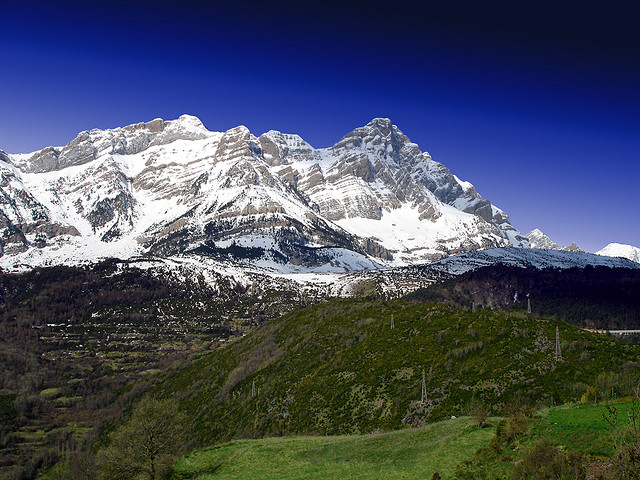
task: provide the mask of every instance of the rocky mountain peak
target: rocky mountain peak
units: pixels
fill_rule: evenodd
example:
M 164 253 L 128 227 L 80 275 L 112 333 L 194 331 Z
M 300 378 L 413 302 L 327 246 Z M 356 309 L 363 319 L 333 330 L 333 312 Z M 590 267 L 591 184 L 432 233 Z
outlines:
M 559 245 L 553 241 L 539 229 L 536 228 L 527 234 L 526 235 L 530 242 L 531 248 L 542 249 L 552 249 L 556 250 L 561 248 Z
M 175 120 L 158 119 L 113 129 L 84 131 L 64 147 L 49 147 L 29 155 L 5 155 L 12 165 L 0 164 L 6 180 L 0 187 L 6 201 L 2 211 L 7 220 L 4 230 L 4 252 L 9 252 L 14 244 L 27 256 L 46 258 L 67 242 L 76 243 L 79 257 L 97 250 L 164 255 L 196 251 L 219 252 L 238 245 L 266 261 L 293 262 L 297 265 L 329 261 L 337 248 L 348 252 L 334 254 L 363 266 L 362 254 L 402 264 L 427 261 L 463 251 L 507 245 L 522 245 L 520 234 L 511 226 L 506 214 L 478 195 L 470 183 L 459 180 L 443 165 L 433 160 L 387 118 L 376 118 L 346 135 L 332 147 L 317 150 L 298 135 L 271 130 L 257 137 L 241 124 L 224 132 L 210 132 L 196 116 L 184 115 Z M 56 222 L 59 227 L 35 229 Z
M 263 158 L 269 165 L 274 166 L 287 165 L 294 162 L 305 161 L 315 162 L 320 161 L 320 157 L 315 149 L 297 134 L 286 134 L 275 130 L 271 130 L 261 135 L 257 140 L 260 146 Z
M 376 130 L 383 136 L 388 136 L 392 134 L 394 130 L 399 131 L 398 127 L 392 124 L 391 120 L 388 118 L 374 118 L 362 128 L 372 130 Z
M 583 250 L 578 246 L 573 241 L 571 245 L 561 247 L 560 250 L 567 251 L 579 252 L 583 252 Z
M 531 248 L 541 249 L 556 250 L 568 251 L 583 252 L 583 250 L 575 244 L 575 242 L 568 246 L 560 246 L 555 242 L 554 242 L 546 235 L 540 230 L 536 228 L 527 234 L 526 237 L 529 241 Z
M 183 127 L 197 130 L 208 131 L 199 118 L 193 115 L 183 114 L 178 119 L 166 122 L 175 125 L 179 125 Z
M 106 130 L 96 129 L 80 132 L 77 137 L 68 144 L 62 147 L 47 147 L 30 155 L 21 156 L 18 165 L 21 170 L 28 173 L 44 173 L 63 169 L 68 167 L 82 165 L 92 161 L 105 154 L 112 155 L 129 155 L 138 153 L 145 150 L 151 146 L 168 144 L 178 140 L 197 140 L 209 137 L 212 133 L 208 131 L 197 117 L 183 114 L 179 119 L 171 121 L 165 121 L 159 118 L 149 121 Z

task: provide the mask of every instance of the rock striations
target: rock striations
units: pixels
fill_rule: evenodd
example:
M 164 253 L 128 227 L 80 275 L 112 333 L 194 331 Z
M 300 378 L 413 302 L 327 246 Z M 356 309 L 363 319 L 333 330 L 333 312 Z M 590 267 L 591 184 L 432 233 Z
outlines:
M 326 265 L 345 270 L 422 263 L 457 253 L 502 246 L 528 246 L 528 240 L 510 224 L 508 216 L 479 195 L 470 183 L 461 181 L 412 142 L 388 119 L 378 118 L 344 136 L 338 143 L 326 149 L 315 149 L 297 135 L 270 131 L 256 137 L 243 125 L 224 132 L 209 132 L 197 118 L 185 115 L 174 121 L 157 120 L 114 129 L 84 131 L 65 147 L 49 147 L 33 153 L 13 155 L 0 152 L 0 266 L 23 263 L 31 265 L 95 259 L 105 256 L 172 255 L 192 252 L 213 255 L 230 255 L 262 266 L 315 267 Z

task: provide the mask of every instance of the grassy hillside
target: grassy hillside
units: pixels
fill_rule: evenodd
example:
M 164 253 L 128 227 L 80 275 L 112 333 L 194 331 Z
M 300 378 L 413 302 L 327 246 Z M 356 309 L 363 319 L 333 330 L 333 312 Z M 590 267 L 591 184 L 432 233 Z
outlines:
M 560 470 L 558 459 L 547 458 L 539 445 L 546 445 L 546 451 L 564 456 L 565 469 L 569 464 L 570 474 L 561 478 L 582 478 L 579 473 L 593 479 L 597 472 L 605 478 L 616 478 L 607 459 L 613 455 L 616 436 L 611 426 L 604 419 L 605 406 L 592 404 L 567 404 L 541 410 L 532 419 L 516 415 L 506 419 L 491 418 L 489 428 L 478 428 L 475 421 L 467 417 L 435 422 L 416 429 L 404 429 L 387 433 L 346 436 L 307 437 L 284 437 L 253 440 L 237 440 L 197 451 L 175 463 L 174 478 L 198 480 L 219 479 L 342 479 L 430 479 L 436 472 L 444 479 L 490 478 L 495 480 L 512 478 L 515 464 L 523 461 L 537 445 L 540 461 L 556 461 L 556 472 Z M 614 404 L 620 426 L 626 425 L 626 412 L 631 405 L 629 401 Z
M 461 459 L 468 458 L 479 448 L 487 444 L 495 432 L 495 428 L 476 428 L 470 418 L 460 418 L 431 424 L 418 429 L 407 429 L 388 433 L 351 436 L 319 437 L 290 437 L 235 441 L 196 452 L 181 460 L 175 466 L 175 477 L 197 480 L 218 479 L 250 479 L 273 480 L 286 478 L 291 480 L 312 478 L 317 479 L 430 479 L 436 471 L 444 478 L 452 475 Z
M 523 404 L 548 405 L 578 399 L 592 386 L 594 399 L 612 394 L 628 395 L 637 383 L 640 370 L 640 346 L 612 341 L 606 337 L 582 331 L 567 324 L 517 312 L 471 311 L 441 304 L 429 304 L 403 301 L 341 300 L 297 311 L 273 321 L 239 341 L 194 360 L 191 365 L 163 381 L 155 392 L 157 396 L 174 398 L 193 421 L 190 432 L 200 446 L 232 439 L 293 434 L 357 434 L 397 429 L 407 425 L 415 426 L 465 413 L 484 404 L 494 414 L 505 414 Z M 555 326 L 559 328 L 563 360 L 555 360 Z M 427 399 L 421 402 L 421 386 L 424 371 Z M 391 316 L 396 328 L 391 328 Z
M 554 443 L 590 456 L 599 457 L 609 457 L 614 453 L 615 435 L 612 426 L 604 420 L 603 416 L 606 412 L 605 404 L 570 404 L 542 410 L 535 417 L 531 433 L 532 438 L 545 437 Z M 627 412 L 631 407 L 631 401 L 612 403 L 615 408 L 617 415 L 617 423 L 622 430 L 627 426 Z
M 497 425 L 496 434 L 487 446 L 480 448 L 471 459 L 465 459 L 457 466 L 455 478 L 468 479 L 519 480 L 533 478 L 593 479 L 638 478 L 638 459 L 620 456 L 620 434 L 624 432 L 628 440 L 637 440 L 637 428 L 633 436 L 628 416 L 634 402 L 637 412 L 638 400 L 628 401 L 603 404 L 570 404 L 539 410 L 531 419 L 518 414 L 503 420 Z M 615 430 L 605 419 L 608 414 L 607 406 L 612 406 L 610 419 L 616 418 L 617 425 Z

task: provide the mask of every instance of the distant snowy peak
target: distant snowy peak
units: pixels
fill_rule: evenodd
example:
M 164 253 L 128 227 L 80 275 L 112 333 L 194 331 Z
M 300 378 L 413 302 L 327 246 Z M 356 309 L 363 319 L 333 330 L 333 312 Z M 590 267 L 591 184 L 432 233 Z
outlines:
M 210 132 L 197 117 L 186 115 L 168 122 L 161 119 L 112 129 L 83 131 L 66 146 L 46 148 L 30 154 L 8 155 L 0 152 L 0 254 L 7 256 L 0 263 L 74 262 L 119 252 L 123 255 L 172 255 L 193 252 L 211 255 L 239 255 L 253 262 L 316 267 L 329 264 L 347 269 L 371 265 L 404 265 L 422 263 L 458 253 L 501 246 L 528 246 L 530 242 L 511 225 L 507 214 L 480 196 L 471 183 L 462 181 L 415 144 L 386 118 L 377 118 L 347 134 L 332 147 L 317 150 L 299 136 L 271 130 L 257 137 L 242 125 L 223 132 Z
M 545 249 L 567 251 L 571 251 L 582 252 L 583 250 L 576 245 L 575 242 L 568 246 L 561 247 L 553 241 L 539 229 L 534 229 L 525 236 L 529 241 L 531 248 L 540 249 Z
M 616 243 L 610 243 L 602 249 L 595 254 L 604 256 L 625 258 L 630 260 L 634 262 L 640 263 L 640 248 L 629 245 Z

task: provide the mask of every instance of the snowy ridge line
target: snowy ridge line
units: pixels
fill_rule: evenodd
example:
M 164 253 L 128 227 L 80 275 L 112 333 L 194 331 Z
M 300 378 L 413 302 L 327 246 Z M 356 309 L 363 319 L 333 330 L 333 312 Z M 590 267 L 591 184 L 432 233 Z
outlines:
M 511 247 L 506 247 L 472 252 L 450 257 L 430 264 L 430 268 L 452 274 L 457 275 L 485 266 L 501 264 L 525 268 L 532 267 L 540 269 L 545 268 L 557 268 L 561 269 L 577 267 L 582 268 L 589 266 L 604 266 L 612 268 L 624 268 L 639 269 L 640 265 L 627 259 L 608 257 L 584 252 L 538 249 L 523 249 Z
M 640 265 L 627 259 L 614 258 L 580 252 L 505 247 L 461 254 L 428 264 L 372 270 L 345 272 L 294 271 L 282 269 L 278 271 L 271 267 L 266 269 L 247 262 L 185 254 L 166 258 L 149 256 L 133 257 L 126 260 L 118 260 L 120 271 L 130 267 L 149 271 L 153 275 L 182 284 L 194 284 L 201 288 L 205 287 L 214 292 L 218 292 L 221 285 L 234 285 L 242 287 L 248 294 L 259 296 L 271 291 L 289 291 L 307 298 L 323 299 L 367 295 L 373 292 L 386 298 L 396 298 L 445 279 L 480 268 L 499 264 L 524 268 L 549 268 L 564 269 L 576 267 L 598 266 L 639 269 Z

